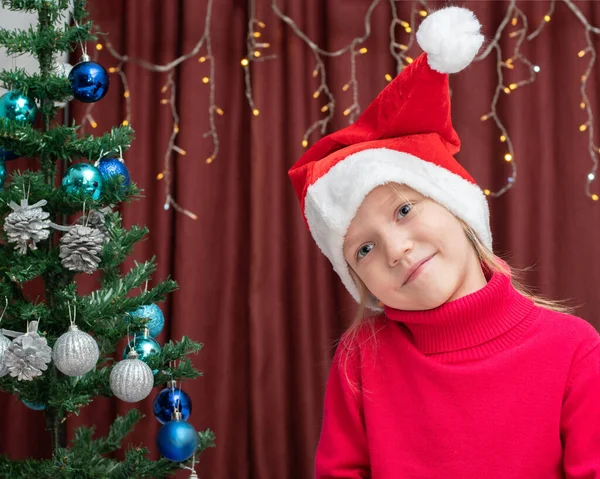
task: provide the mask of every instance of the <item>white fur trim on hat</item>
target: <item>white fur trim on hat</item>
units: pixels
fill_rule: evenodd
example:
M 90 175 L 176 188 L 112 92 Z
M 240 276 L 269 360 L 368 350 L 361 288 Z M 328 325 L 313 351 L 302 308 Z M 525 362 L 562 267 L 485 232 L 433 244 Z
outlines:
M 481 25 L 473 12 L 464 8 L 452 6 L 434 12 L 427 16 L 420 25 L 416 34 L 416 38 L 419 45 L 427 54 L 429 66 L 440 73 L 456 73 L 467 67 L 472 61 L 482 45 L 484 38 L 480 33 Z
M 305 200 L 305 214 L 312 236 L 321 250 L 330 261 L 345 286 L 358 303 L 360 301 L 359 292 L 350 274 L 348 265 L 344 258 L 343 251 L 344 239 L 351 222 L 367 194 L 378 186 L 393 182 L 406 185 L 446 207 L 449 211 L 472 227 L 480 239 L 488 248 L 492 249 L 492 239 L 489 221 L 489 210 L 487 200 L 478 186 L 444 168 L 409 154 L 385 148 L 363 150 L 351 155 L 339 162 L 307 189 Z M 373 304 L 369 304 L 370 309 L 379 309 Z

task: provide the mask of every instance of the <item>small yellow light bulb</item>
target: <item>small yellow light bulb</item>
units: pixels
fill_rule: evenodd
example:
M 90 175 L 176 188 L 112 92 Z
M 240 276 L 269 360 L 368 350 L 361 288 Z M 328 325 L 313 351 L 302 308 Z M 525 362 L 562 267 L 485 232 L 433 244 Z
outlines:
M 506 162 L 511 162 L 512 160 L 512 155 L 510 153 L 506 153 L 508 154 L 505 154 L 504 158 Z
M 342 89 L 344 92 L 348 90 L 350 85 L 349 84 L 345 84 L 342 88 Z
M 583 50 L 582 50 L 578 52 L 578 57 L 581 58 L 585 55 L 586 52 Z
M 199 64 L 200 63 L 202 63 L 206 61 L 206 57 L 202 56 L 198 59 Z
M 586 107 L 586 106 L 585 102 L 581 102 L 580 104 L 580 108 L 583 109 L 587 108 Z
M 128 120 L 123 120 L 122 125 L 123 126 L 129 126 L 129 124 Z
M 207 157 L 206 162 L 207 164 L 211 164 L 213 162 L 214 158 L 212 156 L 208 158 Z
M 174 125 L 173 129 L 174 133 L 179 133 L 180 130 L 178 124 L 174 124 Z
M 405 28 L 406 33 L 410 33 L 412 32 L 412 28 L 410 26 Z
M 247 58 L 243 58 L 240 63 L 241 63 L 241 65 L 245 67 L 249 65 L 249 62 Z
M 344 110 L 343 114 L 344 116 L 348 116 L 349 115 L 351 110 L 349 108 L 345 110 Z
M 316 99 L 320 96 L 320 90 L 318 90 L 313 93 L 313 98 Z
M 407 63 L 410 64 L 414 61 L 413 58 L 406 56 L 408 57 L 405 57 Z
M 162 104 L 164 105 L 168 103 L 168 100 L 166 99 L 162 99 L 161 101 L 161 105 Z
M 550 22 L 551 18 L 551 16 L 549 15 L 545 15 L 544 17 L 544 21 L 546 22 Z
M 513 17 L 511 21 L 511 25 L 514 26 L 516 26 L 518 21 L 517 17 Z
M 259 110 L 255 108 L 254 110 L 253 108 L 253 114 L 254 116 L 258 116 L 260 112 L 259 111 Z
M 302 142 L 302 145 L 305 149 L 308 145 L 308 142 L 305 138 Z
M 254 32 L 253 35 L 254 38 L 259 38 L 261 37 L 261 33 L 259 32 Z
M 116 72 L 116 68 L 112 67 L 109 68 L 109 73 L 114 73 Z
M 581 80 L 583 82 L 585 82 L 587 78 L 585 75 L 582 75 Z
M 363 54 L 367 53 L 368 49 L 366 47 L 362 47 L 361 49 L 360 47 L 359 53 Z
M 482 116 L 481 116 L 480 120 L 483 121 L 487 120 L 488 119 L 488 115 L 484 115 Z
M 385 75 L 385 79 L 389 82 L 392 80 L 392 76 L 388 73 Z
M 403 44 L 401 44 L 400 43 L 399 48 L 404 51 L 408 49 L 408 46 Z
M 592 200 L 597 201 L 598 201 L 599 197 L 597 194 L 594 194 L 591 196 Z
M 579 126 L 579 130 L 582 132 L 586 131 L 587 127 L 587 125 L 585 124 L 583 124 Z
M 130 94 L 129 90 L 126 90 L 124 93 L 124 97 L 127 98 L 131 97 L 130 96 Z
M 257 50 L 257 51 L 254 52 L 254 56 L 257 58 L 261 56 L 261 52 Z
M 265 28 L 266 26 L 264 22 L 260 21 L 259 20 L 258 24 L 260 28 Z
M 204 77 L 203 76 L 202 81 L 204 84 L 208 84 L 210 80 L 208 77 Z
M 157 175 L 157 180 L 162 180 L 164 178 L 164 174 L 162 172 Z
M 492 192 L 488 189 L 484 189 L 484 191 L 483 191 L 486 196 L 489 196 L 491 193 Z
M 166 85 L 161 88 L 161 93 L 165 93 L 167 91 L 168 87 Z
M 91 124 L 92 128 L 97 128 L 98 124 L 94 121 L 92 121 Z
M 500 137 L 500 141 L 503 142 L 507 141 L 506 140 L 506 136 L 505 135 L 501 135 Z
M 428 14 L 429 13 L 425 10 L 420 10 L 419 13 L 422 17 L 426 17 Z
M 321 113 L 322 111 L 323 113 L 328 111 L 329 109 L 328 105 L 324 105 L 321 109 Z
M 217 107 L 216 108 L 217 115 L 218 113 L 221 117 L 224 113 L 224 112 L 221 108 Z
M 101 44 L 96 44 L 96 48 L 99 52 L 100 51 L 103 49 L 103 45 Z
M 517 84 L 515 83 L 511 83 L 509 86 L 509 87 L 511 90 L 515 90 L 517 88 Z
M 505 92 L 503 93 L 510 94 L 511 90 L 507 87 L 504 87 L 503 91 Z

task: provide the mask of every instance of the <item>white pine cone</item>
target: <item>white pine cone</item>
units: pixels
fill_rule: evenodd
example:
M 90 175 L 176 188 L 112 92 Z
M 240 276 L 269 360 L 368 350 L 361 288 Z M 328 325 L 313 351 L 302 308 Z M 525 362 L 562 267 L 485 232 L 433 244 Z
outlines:
M 4 364 L 8 369 L 12 377 L 16 377 L 20 381 L 28 381 L 41 374 L 47 369 L 47 365 L 51 360 L 52 349 L 48 346 L 45 338 L 39 336 L 37 332 L 29 332 L 14 339 L 4 355 Z
M 20 207 L 12 202 L 10 206 L 14 211 L 9 214 L 5 220 L 4 227 L 9 242 L 16 243 L 15 249 L 21 254 L 26 254 L 28 245 L 31 250 L 37 249 L 36 243 L 42 240 L 48 239 L 50 232 L 50 226 L 49 213 L 42 210 L 40 204 L 46 205 L 46 202 L 43 200 L 35 205 L 28 205 L 26 200 L 22 200 Z

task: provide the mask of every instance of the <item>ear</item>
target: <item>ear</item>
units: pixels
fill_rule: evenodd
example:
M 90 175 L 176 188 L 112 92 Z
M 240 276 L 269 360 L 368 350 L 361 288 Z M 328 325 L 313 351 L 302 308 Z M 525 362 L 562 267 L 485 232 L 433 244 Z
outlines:
M 385 305 L 379 300 L 377 298 L 376 302 L 377 300 L 377 307 L 383 309 Z

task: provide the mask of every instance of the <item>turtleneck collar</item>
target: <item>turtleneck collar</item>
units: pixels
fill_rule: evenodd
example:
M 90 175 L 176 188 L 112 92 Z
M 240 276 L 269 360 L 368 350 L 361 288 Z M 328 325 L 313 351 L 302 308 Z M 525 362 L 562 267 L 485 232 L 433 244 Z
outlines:
M 520 294 L 512 285 L 510 277 L 504 274 L 495 273 L 483 288 L 471 294 L 444 304 L 435 309 L 422 311 L 404 311 L 385 307 L 385 314 L 389 320 L 403 323 L 412 333 L 412 342 L 424 355 L 449 355 L 469 359 L 491 354 L 508 346 L 528 328 L 532 320 L 530 313 L 533 307 L 533 302 Z

